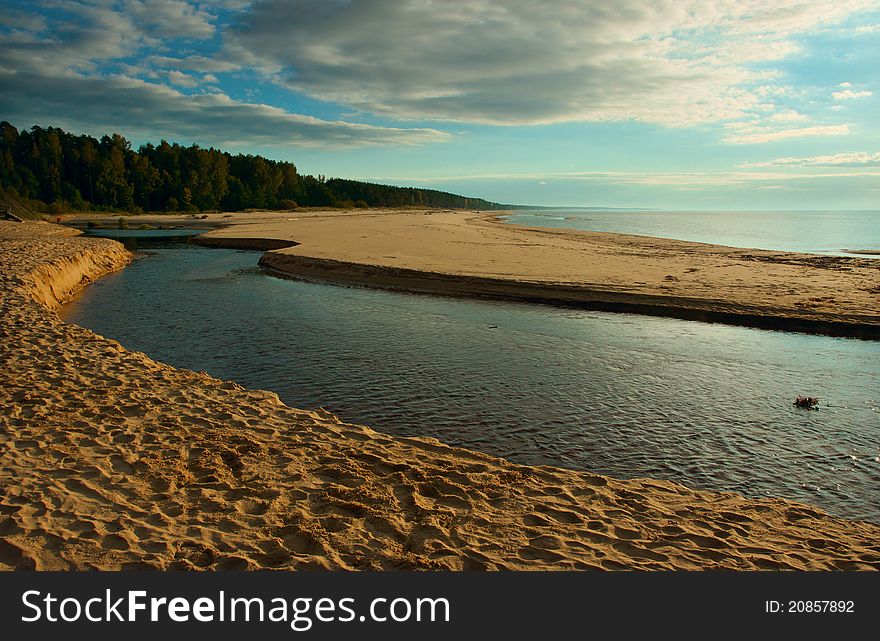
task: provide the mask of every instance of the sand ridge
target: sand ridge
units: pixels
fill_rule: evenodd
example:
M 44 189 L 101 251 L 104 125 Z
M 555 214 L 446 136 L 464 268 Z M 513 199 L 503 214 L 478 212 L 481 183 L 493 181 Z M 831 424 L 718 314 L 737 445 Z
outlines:
M 374 210 L 335 212 L 262 212 L 229 218 L 224 228 L 210 232 L 196 240 L 214 246 L 237 246 L 257 238 L 294 242 L 295 246 L 267 252 L 260 264 L 276 273 L 296 277 L 445 295 L 471 295 L 577 305 L 591 308 L 880 339 L 880 263 L 877 259 L 776 252 L 630 235 L 517 226 L 504 223 L 493 213 L 429 210 Z
M 776 499 L 750 500 L 734 494 L 693 490 L 672 482 L 645 480 L 621 481 L 593 474 L 546 467 L 527 467 L 427 439 L 394 437 L 342 422 L 324 409 L 310 412 L 287 407 L 273 393 L 245 389 L 235 383 L 164 365 L 80 327 L 60 322 L 53 306 L 99 274 L 124 265 L 130 257 L 116 242 L 75 236 L 53 225 L 0 223 L 0 404 L 0 568 L 7 569 L 532 569 L 877 569 L 880 565 L 880 525 L 836 519 L 813 507 Z

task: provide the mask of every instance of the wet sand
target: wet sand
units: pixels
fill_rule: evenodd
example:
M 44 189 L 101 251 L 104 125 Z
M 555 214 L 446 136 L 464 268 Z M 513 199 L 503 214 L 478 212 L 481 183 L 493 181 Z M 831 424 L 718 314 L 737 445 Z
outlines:
M 668 481 L 614 479 L 577 471 L 516 465 L 488 455 L 443 445 L 434 439 L 392 437 L 363 426 L 342 423 L 328 411 L 307 412 L 285 406 L 274 393 L 244 389 L 235 383 L 164 365 L 80 327 L 59 321 L 58 304 L 100 275 L 124 266 L 131 256 L 115 241 L 74 236 L 74 231 L 47 224 L 0 222 L 0 382 L 2 446 L 0 453 L 0 569 L 255 569 L 259 568 L 434 569 L 880 569 L 880 525 L 840 520 L 812 507 L 778 499 L 753 500 L 729 493 L 696 491 Z

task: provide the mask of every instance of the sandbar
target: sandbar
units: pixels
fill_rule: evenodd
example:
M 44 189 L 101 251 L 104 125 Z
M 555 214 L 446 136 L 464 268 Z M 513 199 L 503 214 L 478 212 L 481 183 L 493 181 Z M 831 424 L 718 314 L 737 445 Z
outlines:
M 259 264 L 278 275 L 431 294 L 487 297 L 576 306 L 590 309 L 669 316 L 694 320 L 875 339 L 880 338 L 880 263 L 877 259 L 758 250 L 631 235 L 518 226 L 504 223 L 495 212 L 424 210 L 373 210 L 363 211 L 257 212 L 225 219 L 225 227 L 205 233 L 196 241 L 211 246 L 269 249 Z M 268 247 L 268 242 L 289 243 L 289 247 Z

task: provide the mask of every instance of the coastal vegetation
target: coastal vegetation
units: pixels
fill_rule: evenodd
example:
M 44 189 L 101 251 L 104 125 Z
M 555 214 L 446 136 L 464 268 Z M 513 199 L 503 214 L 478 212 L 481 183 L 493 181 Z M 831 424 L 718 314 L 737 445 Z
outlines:
M 16 204 L 21 211 L 62 213 L 93 210 L 138 213 L 145 211 L 238 211 L 249 208 L 270 209 L 293 209 L 299 206 L 339 207 L 397 207 L 418 206 L 481 209 L 501 209 L 501 204 L 434 190 L 392 186 L 301 174 L 293 163 L 273 160 L 257 155 L 233 154 L 213 147 L 205 149 L 196 144 L 185 146 L 163 140 L 157 145 L 146 143 L 134 151 L 129 141 L 117 133 L 96 138 L 67 132 L 55 127 L 37 127 L 20 131 L 4 120 L 0 125 L 0 200 Z

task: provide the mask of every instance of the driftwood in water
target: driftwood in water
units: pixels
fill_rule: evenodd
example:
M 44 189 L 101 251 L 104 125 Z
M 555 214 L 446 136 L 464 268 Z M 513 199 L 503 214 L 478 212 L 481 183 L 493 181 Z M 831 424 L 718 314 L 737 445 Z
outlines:
M 818 409 L 818 398 L 806 396 L 799 396 L 794 400 L 794 405 L 797 407 L 807 409 Z

